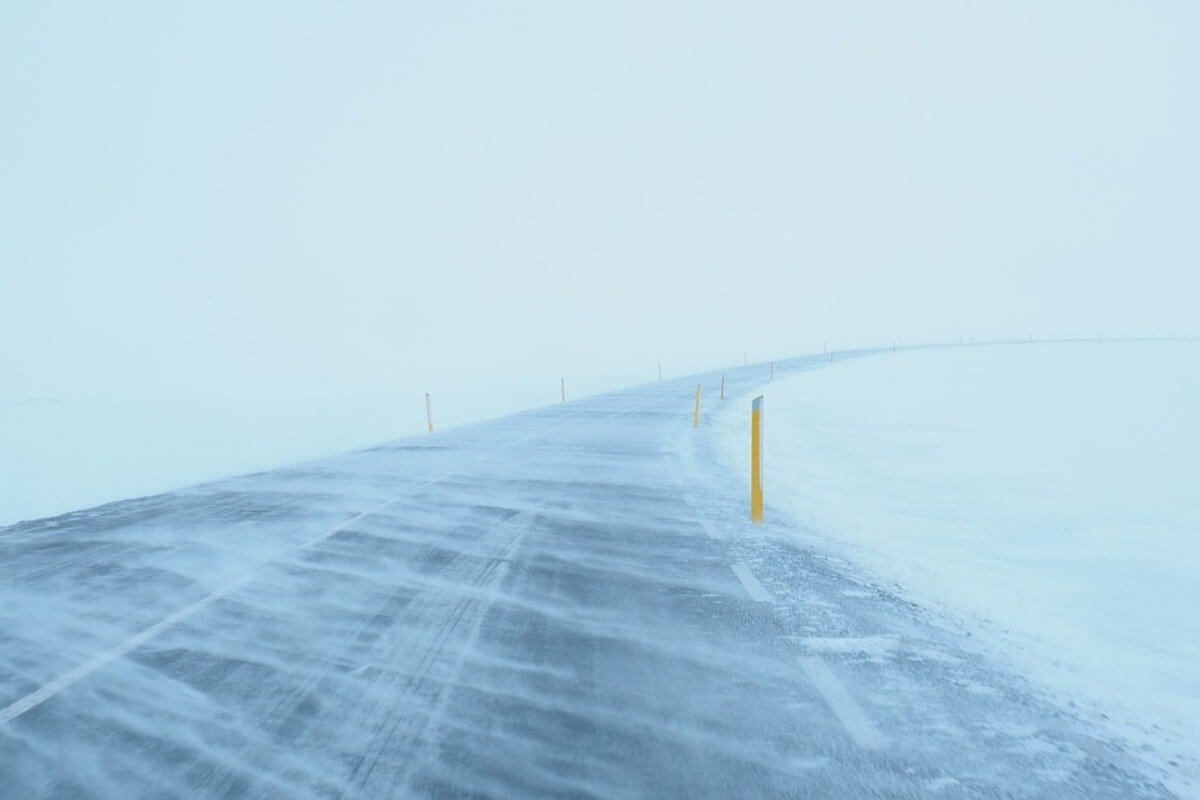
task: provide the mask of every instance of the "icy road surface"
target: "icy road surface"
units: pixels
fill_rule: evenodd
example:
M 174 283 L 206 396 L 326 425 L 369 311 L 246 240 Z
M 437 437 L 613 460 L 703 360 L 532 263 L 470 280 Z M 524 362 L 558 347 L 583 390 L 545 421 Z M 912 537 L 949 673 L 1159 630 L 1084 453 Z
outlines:
M 1050 704 L 1021 678 L 988 665 L 958 633 L 860 577 L 852 567 L 804 544 L 768 504 L 769 525 L 756 531 L 746 523 L 743 479 L 723 468 L 712 427 L 691 428 L 692 379 L 658 383 L 332 459 L 0 529 L 0 795 L 7 797 L 351 797 L 434 796 L 1145 797 L 1170 796 L 1145 778 L 1138 762 L 1092 724 Z M 726 401 L 747 404 L 766 367 L 730 370 Z M 705 375 L 705 409 L 716 406 L 720 375 Z M 815 360 L 776 365 L 783 372 L 822 366 Z

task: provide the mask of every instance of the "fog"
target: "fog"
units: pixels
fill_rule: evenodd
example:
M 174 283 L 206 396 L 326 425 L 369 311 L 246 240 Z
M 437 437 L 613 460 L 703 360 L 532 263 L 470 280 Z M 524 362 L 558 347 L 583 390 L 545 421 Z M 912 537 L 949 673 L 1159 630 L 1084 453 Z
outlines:
M 919 595 L 810 540 L 804 522 L 788 515 L 786 469 L 769 473 L 764 526 L 747 520 L 747 475 L 722 454 L 723 423 L 767 390 L 768 467 L 782 463 L 805 420 L 793 378 L 806 371 L 835 375 L 854 358 L 822 359 L 823 348 L 883 347 L 878 362 L 908 360 L 889 345 L 1001 338 L 1198 336 L 1200 6 L 1193 2 L 555 2 L 115 2 L 0 0 L 0 636 L 0 792 L 22 797 L 433 795 L 848 796 L 1165 797 L 1170 779 L 1193 795 L 1200 759 L 1179 731 L 1200 702 L 1187 670 L 1166 686 L 1186 703 L 1147 686 L 1178 663 L 1199 664 L 1185 603 L 1146 605 L 1104 617 L 1110 605 L 1140 603 L 1131 582 L 1160 600 L 1197 559 L 1129 532 L 1110 535 L 1109 565 L 1018 595 L 1021 622 L 1026 602 L 1109 603 L 1080 612 L 1120 655 L 1126 641 L 1170 657 L 1102 659 L 1095 684 L 1149 699 L 1143 717 L 1041 692 L 1037 680 L 956 622 L 954 606 L 920 605 L 941 584 L 1019 592 L 1052 565 L 991 584 L 963 572 Z M 899 411 L 932 398 L 947 373 L 913 370 L 894 380 L 851 384 Z M 1161 401 L 1149 374 L 1104 359 L 1120 346 L 1088 345 L 1099 384 Z M 906 551 L 901 528 L 874 531 L 900 569 L 914 551 L 963 562 L 930 525 Z M 1030 528 L 1009 540 L 1006 565 L 1068 552 Z M 1149 343 L 1181 355 L 1160 369 L 1193 375 L 1200 344 Z M 945 519 L 972 494 L 905 496 Z M 1113 393 L 1076 419 L 1121 426 Z M 1112 734 L 1108 719 L 1155 726 L 1146 738 Z M 1078 538 L 1078 563 L 1097 563 L 1095 541 Z M 1133 579 L 1098 584 L 1137 558 Z M 427 392 L 438 431 L 424 434 Z M 1036 655 L 1059 660 L 1066 637 Z M 1150 663 L 1135 682 L 1111 676 Z M 1160 626 L 1137 626 L 1166 605 Z
M 183 407 L 209 397 L 318 403 L 367 396 L 396 411 L 389 434 L 421 431 L 427 390 L 450 425 L 557 400 L 561 376 L 573 396 L 651 379 L 660 360 L 667 375 L 836 347 L 968 337 L 1195 332 L 1199 139 L 1195 4 L 1019 3 L 969 8 L 960 3 L 739 4 L 657 3 L 359 3 L 55 4 L 16 2 L 0 13 L 0 394 L 8 398 L 146 398 Z

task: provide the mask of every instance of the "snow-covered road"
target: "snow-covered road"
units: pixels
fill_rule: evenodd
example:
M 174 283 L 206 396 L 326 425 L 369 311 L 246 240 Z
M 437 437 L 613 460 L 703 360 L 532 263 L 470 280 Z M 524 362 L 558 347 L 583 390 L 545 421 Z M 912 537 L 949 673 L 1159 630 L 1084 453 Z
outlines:
M 0 796 L 18 797 L 490 795 L 494 796 L 1167 797 L 1101 729 L 1046 701 L 1022 679 L 986 663 L 963 638 L 802 539 L 768 506 L 769 525 L 755 530 L 747 522 L 742 476 L 728 473 L 707 415 L 699 430 L 691 428 L 692 392 L 702 379 L 707 412 L 717 403 L 720 373 L 639 387 L 323 461 L 0 529 Z M 727 402 L 743 404 L 768 375 L 762 365 L 728 371 Z M 822 366 L 816 358 L 776 365 L 780 373 Z

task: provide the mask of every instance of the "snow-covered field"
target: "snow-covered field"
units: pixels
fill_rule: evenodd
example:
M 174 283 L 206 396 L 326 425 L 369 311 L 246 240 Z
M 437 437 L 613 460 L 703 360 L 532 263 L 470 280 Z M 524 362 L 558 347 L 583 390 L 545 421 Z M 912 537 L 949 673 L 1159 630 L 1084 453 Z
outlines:
M 247 401 L 243 398 L 194 398 L 184 401 L 143 397 L 0 397 L 0 464 L 0 525 L 59 514 L 111 501 L 165 491 L 203 481 L 327 454 L 389 438 L 384 411 L 362 406 L 350 412 L 331 403 Z M 355 399 L 347 397 L 342 404 L 351 406 Z
M 785 513 L 807 524 L 820 544 L 843 554 L 928 607 L 964 621 L 983 647 L 1010 661 L 1034 682 L 1109 724 L 1144 756 L 1192 779 L 1200 755 L 1200 461 L 1200 345 L 1190 341 L 1063 343 L 911 350 L 842 362 L 774 382 L 766 388 L 765 467 L 767 512 Z M 747 470 L 747 415 L 739 402 L 720 417 L 725 458 Z
M 167 491 L 202 482 L 328 456 L 424 431 L 425 423 L 424 395 L 418 386 L 364 385 L 327 390 L 247 392 L 234 387 L 222 394 L 186 395 L 180 393 L 79 396 L 27 396 L 0 393 L 0 516 L 0 526 L 64 513 L 116 500 Z M 460 385 L 434 395 L 434 415 L 440 430 L 555 402 L 560 391 L 557 377 L 540 381 L 486 382 L 483 386 Z M 604 388 L 611 376 L 583 385 L 568 383 L 571 396 Z

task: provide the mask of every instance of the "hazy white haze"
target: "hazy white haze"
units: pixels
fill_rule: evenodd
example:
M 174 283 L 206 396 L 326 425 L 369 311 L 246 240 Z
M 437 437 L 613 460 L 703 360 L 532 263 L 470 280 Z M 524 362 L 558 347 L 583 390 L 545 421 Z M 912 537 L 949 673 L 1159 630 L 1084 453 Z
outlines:
M 24 798 L 229 797 L 1003 797 L 1012 800 L 1200 799 L 1200 511 L 1195 452 L 1200 449 L 1200 2 L 1091 0 L 768 2 L 553 0 L 0 1 L 0 795 Z M 765 393 L 763 496 L 749 474 L 750 400 Z
M 0 435 L 9 469 L 43 489 L 9 487 L 0 521 L 367 444 L 424 427 L 423 392 L 432 392 L 440 424 L 451 425 L 557 400 L 560 376 L 573 396 L 651 379 L 660 360 L 668 376 L 733 363 L 863 344 L 994 336 L 1195 333 L 1200 120 L 1196 100 L 1195 4 L 1017 3 L 969 7 L 959 3 L 467 3 L 52 4 L 16 1 L 0 9 Z M 99 409 L 153 425 L 127 424 L 127 454 L 79 421 Z M 79 495 L 67 489 L 65 463 L 83 464 Z M 116 460 L 126 481 L 109 486 L 104 465 Z M 210 447 L 213 459 L 186 461 L 192 447 Z M 237 430 L 215 431 L 232 412 Z M 61 494 L 43 488 L 59 473 Z

